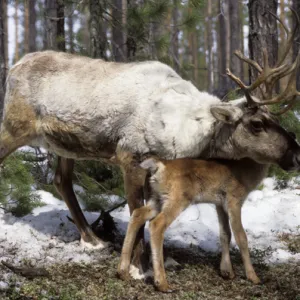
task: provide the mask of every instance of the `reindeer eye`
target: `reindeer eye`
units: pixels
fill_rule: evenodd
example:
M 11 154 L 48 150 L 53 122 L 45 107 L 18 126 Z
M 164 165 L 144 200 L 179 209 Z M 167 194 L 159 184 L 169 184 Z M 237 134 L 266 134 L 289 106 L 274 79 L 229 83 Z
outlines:
M 251 120 L 251 125 L 252 129 L 256 132 L 262 131 L 264 127 L 263 122 L 258 120 L 253 120 L 252 122 Z

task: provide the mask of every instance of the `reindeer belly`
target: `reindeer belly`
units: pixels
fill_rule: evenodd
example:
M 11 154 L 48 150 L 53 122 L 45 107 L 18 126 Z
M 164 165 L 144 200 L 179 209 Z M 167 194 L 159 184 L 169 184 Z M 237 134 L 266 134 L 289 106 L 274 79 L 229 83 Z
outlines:
M 86 127 L 69 123 L 62 122 L 55 118 L 46 117 L 42 120 L 38 130 L 39 136 L 33 143 L 37 144 L 63 157 L 77 159 L 93 159 L 110 158 L 114 155 L 116 148 L 116 143 L 112 142 L 108 137 L 101 135 L 101 133 L 93 132 L 92 127 L 91 129 Z
M 211 192 L 198 194 L 193 198 L 193 202 L 191 203 L 195 204 L 208 203 L 218 205 L 223 205 L 224 200 L 224 195 L 217 193 L 213 192 Z

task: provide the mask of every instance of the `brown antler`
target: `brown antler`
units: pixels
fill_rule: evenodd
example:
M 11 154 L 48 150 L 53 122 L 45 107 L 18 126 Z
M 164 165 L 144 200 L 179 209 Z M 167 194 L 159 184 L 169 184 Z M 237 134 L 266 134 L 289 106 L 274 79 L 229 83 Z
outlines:
M 296 75 L 298 68 L 300 65 L 300 55 L 299 51 L 296 58 L 293 63 L 284 63 L 292 47 L 296 33 L 299 28 L 300 20 L 298 15 L 294 9 L 290 8 L 296 21 L 295 27 L 290 33 L 285 25 L 277 16 L 270 12 L 270 13 L 283 27 L 287 35 L 287 39 L 283 53 L 277 63 L 272 69 L 269 65 L 267 49 L 263 48 L 263 68 L 256 62 L 244 56 L 240 51 L 236 51 L 235 54 L 239 59 L 245 62 L 255 69 L 259 74 L 257 78 L 250 86 L 247 86 L 227 68 L 227 74 L 243 91 L 246 97 L 249 106 L 256 106 L 273 104 L 282 102 L 288 104 L 280 113 L 285 112 L 292 107 L 295 102 L 297 96 L 300 96 L 300 92 L 297 91 L 296 84 Z M 273 89 L 275 85 L 279 80 L 288 75 L 290 75 L 286 88 L 279 94 L 273 97 Z M 252 96 L 251 97 L 251 92 L 257 88 L 260 88 L 263 100 L 260 100 Z M 264 89 L 262 88 L 262 84 L 264 85 Z

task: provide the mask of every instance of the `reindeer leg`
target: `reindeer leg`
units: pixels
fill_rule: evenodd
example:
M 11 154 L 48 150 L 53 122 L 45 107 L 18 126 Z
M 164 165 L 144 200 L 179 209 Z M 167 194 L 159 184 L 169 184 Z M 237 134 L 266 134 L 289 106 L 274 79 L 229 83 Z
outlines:
M 234 233 L 235 239 L 240 250 L 244 265 L 246 273 L 247 278 L 251 281 L 256 284 L 260 283 L 260 279 L 257 276 L 251 262 L 248 245 L 247 237 L 242 224 L 241 217 L 241 206 L 239 202 L 234 199 L 228 199 L 228 209 L 230 220 L 231 225 L 233 233 Z
M 96 236 L 87 222 L 78 203 L 76 196 L 73 189 L 72 182 L 72 176 L 74 164 L 74 160 L 58 157 L 58 163 L 56 171 L 54 180 L 54 184 L 58 192 L 62 197 L 66 203 L 71 213 L 73 219 L 80 233 L 81 237 L 81 242 L 84 246 L 94 248 L 101 249 L 106 247 L 107 243 L 104 242 Z
M 219 223 L 220 238 L 222 249 L 222 255 L 220 267 L 221 276 L 226 279 L 228 278 L 233 279 L 235 275 L 233 271 L 233 270 L 231 262 L 229 249 L 231 238 L 231 232 L 230 228 L 228 215 L 225 211 L 222 206 L 216 206 L 216 207 Z
M 134 244 L 138 232 L 142 225 L 143 225 L 149 220 L 156 216 L 157 212 L 154 206 L 150 203 L 145 206 L 135 209 L 133 213 L 129 222 L 125 239 L 123 245 L 120 261 L 118 268 L 118 274 L 121 279 L 126 280 L 130 279 L 129 270 L 131 257 Z

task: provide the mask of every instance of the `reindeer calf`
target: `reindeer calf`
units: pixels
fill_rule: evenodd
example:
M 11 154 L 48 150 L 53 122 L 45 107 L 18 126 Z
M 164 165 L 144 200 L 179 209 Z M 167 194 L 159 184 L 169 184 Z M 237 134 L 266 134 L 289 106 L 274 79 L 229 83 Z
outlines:
M 230 258 L 229 249 L 231 237 L 230 224 L 241 253 L 247 278 L 255 284 L 260 282 L 251 263 L 246 234 L 243 228 L 241 218 L 241 207 L 249 192 L 255 188 L 265 176 L 268 169 L 268 165 L 259 164 L 249 159 L 245 159 L 238 161 L 228 161 L 224 160 L 212 161 L 189 159 L 161 160 L 150 158 L 141 163 L 141 167 L 148 170 L 151 175 L 150 180 L 152 195 L 146 206 L 140 207 L 134 211 L 130 220 L 122 251 L 121 258 L 118 269 L 118 275 L 126 281 L 129 277 L 129 268 L 132 251 L 137 232 L 146 221 L 150 220 L 150 238 L 155 284 L 158 290 L 165 292 L 170 291 L 164 268 L 163 257 L 163 245 L 164 233 L 168 227 L 182 211 L 192 204 L 203 203 L 214 203 L 216 207 L 220 229 L 220 237 L 222 248 L 222 256 L 220 268 L 222 277 L 233 278 L 234 274 Z

